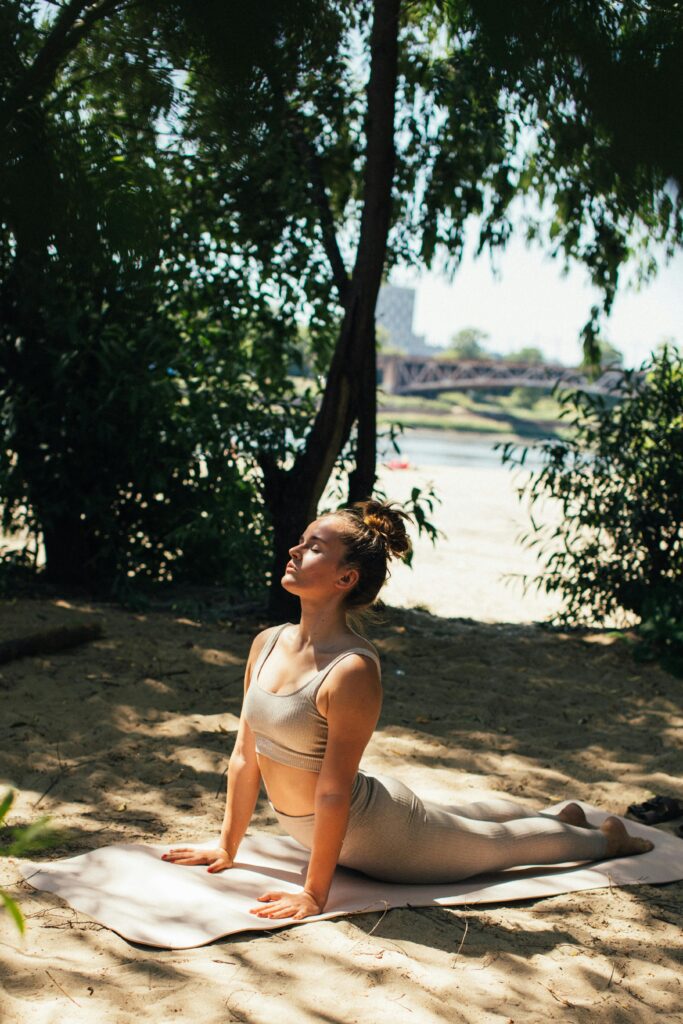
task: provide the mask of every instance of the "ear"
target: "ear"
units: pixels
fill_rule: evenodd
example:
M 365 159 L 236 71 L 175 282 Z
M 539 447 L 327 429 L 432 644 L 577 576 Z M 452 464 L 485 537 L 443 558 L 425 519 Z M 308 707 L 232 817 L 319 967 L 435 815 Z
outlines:
M 357 569 L 350 567 L 345 567 L 343 575 L 336 580 L 336 585 L 337 587 L 346 591 L 351 590 L 357 583 L 359 579 L 359 573 Z

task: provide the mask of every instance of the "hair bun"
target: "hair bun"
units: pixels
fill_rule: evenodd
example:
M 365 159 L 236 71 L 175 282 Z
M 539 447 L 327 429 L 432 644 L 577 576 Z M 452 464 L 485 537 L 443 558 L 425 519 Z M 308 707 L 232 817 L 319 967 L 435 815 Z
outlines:
M 398 558 L 405 559 L 412 550 L 412 545 L 405 526 L 405 521 L 411 521 L 409 514 L 402 509 L 394 507 L 395 503 L 384 503 L 373 500 L 368 500 L 363 502 L 357 502 L 354 506 L 361 514 L 364 525 L 381 539 L 386 547 L 387 553 Z

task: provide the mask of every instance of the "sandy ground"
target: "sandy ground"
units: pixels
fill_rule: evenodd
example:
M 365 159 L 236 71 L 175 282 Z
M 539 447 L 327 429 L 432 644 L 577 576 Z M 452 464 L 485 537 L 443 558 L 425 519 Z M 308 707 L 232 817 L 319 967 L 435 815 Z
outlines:
M 8 860 L 0 861 L 0 880 L 23 906 L 28 936 L 20 942 L 6 915 L 0 914 L 1 1024 L 45 1024 L 150 1021 L 195 1021 L 384 1023 L 569 1021 L 578 1024 L 683 1021 L 681 977 L 683 884 L 581 893 L 510 906 L 397 910 L 232 937 L 196 950 L 160 951 L 128 943 L 48 894 L 33 892 Z M 514 490 L 522 481 L 505 469 L 420 467 L 405 471 L 381 470 L 380 482 L 390 498 L 405 500 L 413 487 L 433 482 L 442 500 L 433 519 L 447 537 L 436 549 L 426 539 L 416 541 L 415 569 L 396 564 L 384 598 L 392 605 L 370 634 L 382 654 L 385 694 L 382 718 L 362 764 L 366 770 L 394 774 L 424 796 L 446 801 L 456 793 L 505 792 L 534 807 L 573 796 L 617 812 L 657 791 L 682 797 L 683 698 L 681 682 L 656 667 L 635 664 L 625 643 L 598 631 L 580 637 L 538 626 L 559 604 L 558 598 L 522 588 L 511 576 L 537 572 L 538 561 L 516 541 L 529 522 Z M 240 711 L 244 662 L 252 636 L 267 623 L 257 617 L 232 621 L 172 612 L 132 613 L 111 605 L 48 597 L 0 602 L 0 641 L 63 622 L 101 619 L 103 639 L 62 654 L 19 660 L 0 667 L 0 781 L 15 785 L 19 794 L 11 822 L 28 823 L 44 812 L 70 829 L 69 838 L 43 855 L 51 860 L 122 840 L 193 841 L 219 829 L 224 799 L 224 775 Z M 278 830 L 263 793 L 251 828 Z M 550 519 L 558 510 L 549 502 L 543 513 Z
M 98 1023 L 240 1021 L 252 1024 L 482 1022 L 605 1024 L 683 1020 L 683 986 L 681 982 L 683 883 L 594 891 L 509 906 L 403 909 L 289 927 L 279 932 L 238 935 L 195 950 L 159 951 L 128 943 L 53 897 L 30 889 L 11 861 L 3 860 L 0 880 L 19 901 L 27 919 L 27 938 L 20 942 L 6 915 L 0 915 L 1 1019 L 4 1024 Z M 43 812 L 71 830 L 70 837 L 44 857 L 68 856 L 119 840 L 192 841 L 220 828 L 225 770 L 240 710 L 244 660 L 261 620 L 204 621 L 169 612 L 132 613 L 113 606 L 52 598 L 0 602 L 0 641 L 63 622 L 101 619 L 104 638 L 62 654 L 17 660 L 1 667 L 0 777 L 20 790 L 13 823 L 27 823 Z M 424 796 L 446 800 L 455 793 L 503 792 L 535 806 L 573 796 L 616 811 L 657 791 L 683 797 L 680 778 L 683 717 L 680 682 L 656 667 L 635 665 L 625 645 L 597 632 L 580 637 L 531 625 L 488 623 L 391 608 L 371 632 L 382 655 L 385 690 L 383 715 L 363 762 L 364 769 L 396 775 Z M 263 795 L 251 828 L 278 829 Z
M 534 577 L 541 569 L 542 564 L 535 550 L 521 545 L 519 538 L 531 528 L 526 503 L 519 500 L 517 491 L 528 477 L 528 473 L 501 468 L 428 466 L 401 470 L 380 469 L 378 482 L 389 498 L 405 503 L 415 486 L 426 493 L 431 484 L 440 500 L 430 518 L 442 534 L 436 546 L 425 536 L 415 537 L 413 568 L 397 561 L 391 569 L 392 576 L 383 593 L 385 602 L 398 606 L 422 608 L 447 617 L 470 617 L 482 622 L 527 622 L 545 620 L 561 606 L 559 597 L 531 587 L 524 590 L 522 576 Z M 533 514 L 540 521 L 554 525 L 560 517 L 559 503 L 547 499 Z

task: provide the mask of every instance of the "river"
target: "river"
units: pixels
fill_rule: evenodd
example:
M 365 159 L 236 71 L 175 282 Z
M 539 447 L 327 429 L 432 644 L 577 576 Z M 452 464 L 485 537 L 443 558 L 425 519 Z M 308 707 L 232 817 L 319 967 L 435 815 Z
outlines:
M 414 467 L 438 466 L 482 468 L 502 468 L 502 450 L 494 450 L 494 445 L 502 439 L 497 436 L 469 435 L 450 432 L 409 429 L 397 439 L 401 452 L 400 458 L 406 459 Z M 378 461 L 387 462 L 394 458 L 399 458 L 390 444 L 382 440 L 378 445 Z M 539 467 L 542 461 L 539 453 L 531 447 L 524 462 L 529 469 Z M 516 440 L 514 444 L 531 445 L 531 440 Z

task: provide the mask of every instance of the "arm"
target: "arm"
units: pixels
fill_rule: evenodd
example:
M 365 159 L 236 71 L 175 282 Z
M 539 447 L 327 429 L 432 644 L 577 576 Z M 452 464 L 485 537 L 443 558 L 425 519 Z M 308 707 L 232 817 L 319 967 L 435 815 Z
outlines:
M 235 744 L 229 760 L 227 779 L 226 805 L 218 848 L 207 850 L 197 850 L 187 847 L 174 847 L 162 859 L 185 865 L 208 864 L 208 872 L 213 873 L 232 867 L 240 843 L 250 822 L 258 796 L 261 776 L 256 757 L 254 737 L 243 715 L 241 715 Z M 259 655 L 268 634 L 267 630 L 260 633 L 253 641 L 245 670 L 244 689 L 245 697 L 249 686 L 253 666 Z
M 303 894 L 265 893 L 260 899 L 269 901 L 268 907 L 251 910 L 259 916 L 300 918 L 323 911 L 348 824 L 352 785 L 363 753 L 378 721 L 381 708 L 381 685 L 376 665 L 358 654 L 347 658 L 332 670 L 329 677 L 328 737 L 325 755 L 316 788 L 314 829 L 311 854 Z
M 261 775 L 256 756 L 254 737 L 246 721 L 241 717 L 236 740 L 229 762 L 227 777 L 226 805 L 220 839 L 220 847 L 233 861 L 253 814 L 260 788 Z M 245 682 L 245 694 L 249 683 Z
M 311 855 L 304 888 L 316 901 L 322 910 L 327 900 L 330 886 L 348 824 L 352 785 L 363 753 L 375 729 L 381 709 L 381 687 L 378 670 L 374 663 L 356 654 L 338 665 L 340 670 L 345 667 L 343 680 L 333 681 L 330 689 L 328 709 L 328 742 L 315 794 L 315 820 Z

